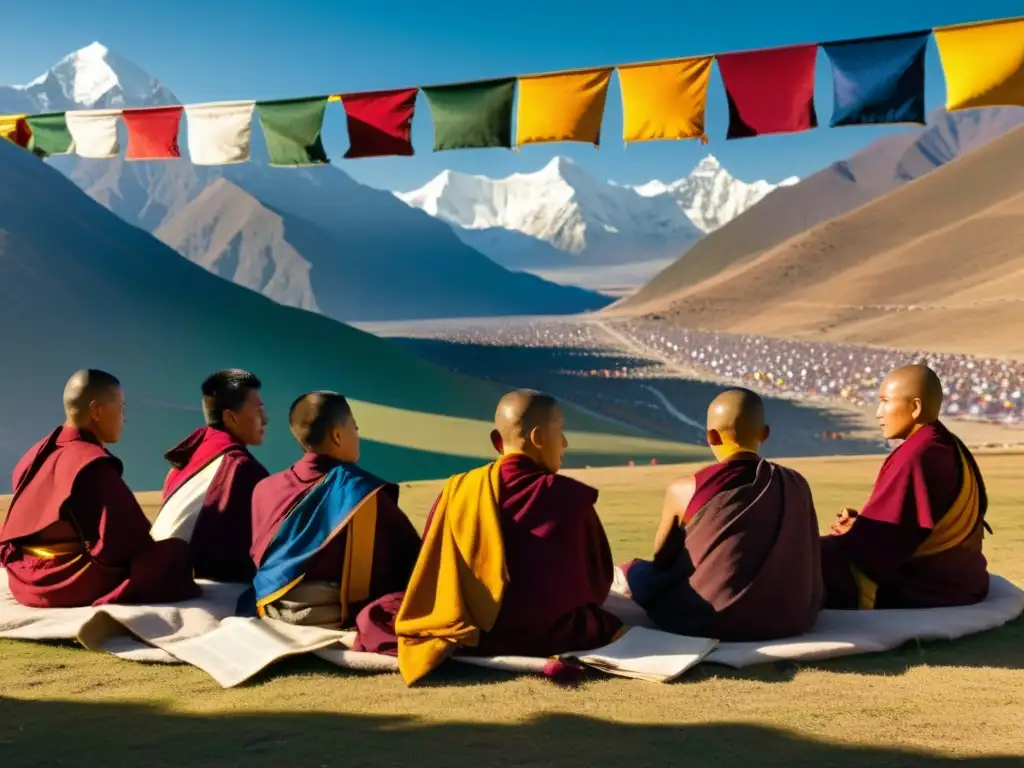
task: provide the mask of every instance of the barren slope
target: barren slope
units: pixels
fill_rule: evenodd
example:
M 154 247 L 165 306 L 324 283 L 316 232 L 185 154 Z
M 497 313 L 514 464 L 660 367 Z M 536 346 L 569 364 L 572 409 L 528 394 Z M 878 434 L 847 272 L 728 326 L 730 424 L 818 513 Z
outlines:
M 739 332 L 824 338 L 890 346 L 1024 357 L 1024 127 L 1019 129 L 859 209 L 818 226 L 750 260 L 731 267 L 669 297 L 635 304 L 630 311 L 663 314 L 682 325 Z

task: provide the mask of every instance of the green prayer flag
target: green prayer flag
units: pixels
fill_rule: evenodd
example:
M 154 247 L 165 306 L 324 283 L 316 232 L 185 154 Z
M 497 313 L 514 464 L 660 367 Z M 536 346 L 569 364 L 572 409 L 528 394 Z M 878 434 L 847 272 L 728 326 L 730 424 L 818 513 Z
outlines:
M 310 98 L 257 102 L 259 119 L 265 138 L 271 165 L 291 167 L 326 164 L 328 159 L 322 143 L 321 132 L 328 96 Z
M 73 139 L 67 125 L 66 114 L 62 112 L 29 116 L 26 119 L 32 134 L 29 142 L 28 149 L 41 157 L 68 154 L 73 148 Z
M 439 151 L 468 148 L 497 147 L 511 148 L 512 144 L 512 120 L 516 78 L 507 78 L 446 86 L 426 87 L 422 89 L 429 104 L 434 126 L 434 151 Z

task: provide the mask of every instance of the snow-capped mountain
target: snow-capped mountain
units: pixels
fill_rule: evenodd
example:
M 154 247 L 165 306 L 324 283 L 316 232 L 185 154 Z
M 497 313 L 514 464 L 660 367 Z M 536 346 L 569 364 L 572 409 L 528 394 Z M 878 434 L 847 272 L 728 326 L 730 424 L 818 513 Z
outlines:
M 775 184 L 763 180 L 747 183 L 733 177 L 713 155 L 707 155 L 688 176 L 670 183 L 655 180 L 632 188 L 641 196 L 654 199 L 666 197 L 673 199 L 695 225 L 704 233 L 710 233 L 723 226 L 761 200 L 777 187 L 791 186 L 799 182 L 798 177 L 789 177 Z
M 500 180 L 446 171 L 415 191 L 395 194 L 402 201 L 452 225 L 459 237 L 508 268 L 532 269 L 637 263 L 676 257 L 703 235 L 671 197 L 645 198 L 632 189 L 595 179 L 570 160 L 559 156 L 535 173 L 517 173 Z
M 360 185 L 335 165 L 284 171 L 270 168 L 258 121 L 254 122 L 251 162 L 217 167 L 196 167 L 188 161 L 186 132 L 180 133 L 181 159 L 149 162 L 127 161 L 123 154 L 109 159 L 91 159 L 70 155 L 48 158 L 46 162 L 66 175 L 90 196 L 129 223 L 150 232 L 185 257 L 212 272 L 287 305 L 318 311 L 341 321 L 395 320 L 428 317 L 482 316 L 590 311 L 606 305 L 609 299 L 589 291 L 553 284 L 535 276 L 511 272 L 461 242 L 447 225 L 409 209 L 389 193 Z M 0 114 L 70 110 L 80 108 L 129 108 L 180 103 L 171 91 L 141 68 L 96 42 L 67 56 L 27 85 L 0 87 Z M 126 129 L 120 126 L 123 147 Z
M 104 108 L 156 106 L 178 103 L 174 95 L 156 79 L 129 61 L 116 55 L 99 42 L 95 42 L 61 59 L 44 74 L 24 85 L 0 86 L 0 108 L 5 112 L 37 112 L 62 111 L 79 108 Z

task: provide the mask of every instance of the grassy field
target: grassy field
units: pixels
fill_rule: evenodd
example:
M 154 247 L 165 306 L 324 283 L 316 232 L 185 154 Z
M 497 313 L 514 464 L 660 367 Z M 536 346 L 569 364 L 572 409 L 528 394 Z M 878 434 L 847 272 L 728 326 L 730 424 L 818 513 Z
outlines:
M 947 761 L 970 765 L 1019 765 L 1024 749 L 1024 621 L 1019 620 L 1008 627 L 955 643 L 908 647 L 892 653 L 811 665 L 777 664 L 740 672 L 701 666 L 671 686 L 597 677 L 572 690 L 535 677 L 514 678 L 482 670 L 445 669 L 423 686 L 407 690 L 396 675 L 365 676 L 342 672 L 312 658 L 283 662 L 244 687 L 225 691 L 196 668 L 137 665 L 67 646 L 0 642 L 0 760 L 4 766 L 82 764 L 169 766 L 354 766 L 419 764 L 423 766 L 766 765 L 930 765 Z M 681 467 L 639 467 L 571 472 L 601 488 L 600 510 L 619 560 L 649 553 L 664 485 Z M 1020 454 L 983 454 L 978 456 L 989 486 L 993 535 L 985 541 L 993 571 L 1024 585 L 1024 463 Z M 785 461 L 804 472 L 814 488 L 819 517 L 824 524 L 841 505 L 859 506 L 867 495 L 880 457 Z M 440 483 L 403 485 L 403 507 L 420 522 Z

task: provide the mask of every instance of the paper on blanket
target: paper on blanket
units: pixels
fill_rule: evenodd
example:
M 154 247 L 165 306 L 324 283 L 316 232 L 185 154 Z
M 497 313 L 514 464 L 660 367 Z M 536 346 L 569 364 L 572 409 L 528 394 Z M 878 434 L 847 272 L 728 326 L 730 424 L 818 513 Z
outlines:
M 718 645 L 718 641 L 713 639 L 688 637 L 640 627 L 632 627 L 618 639 L 603 647 L 589 651 L 561 655 L 562 659 L 574 659 L 589 666 L 611 674 L 654 682 L 668 682 L 677 678 L 702 660 Z

